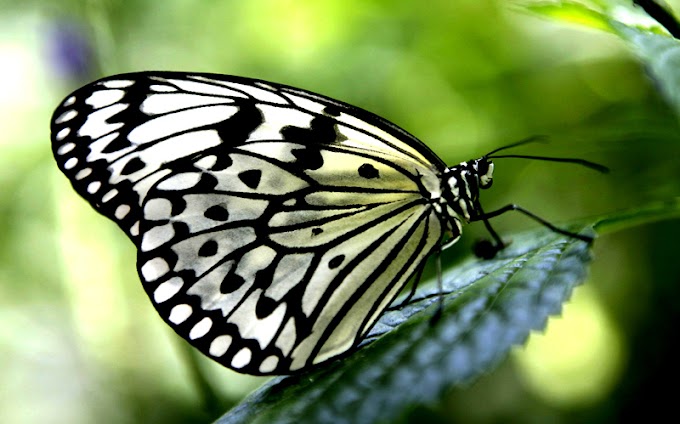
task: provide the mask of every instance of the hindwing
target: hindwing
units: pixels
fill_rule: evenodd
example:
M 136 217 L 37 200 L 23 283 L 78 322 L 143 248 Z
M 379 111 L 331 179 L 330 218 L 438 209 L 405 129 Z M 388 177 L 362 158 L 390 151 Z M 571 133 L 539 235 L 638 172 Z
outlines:
M 176 331 L 205 353 L 227 366 L 253 374 L 278 374 L 298 370 L 341 354 L 357 344 L 421 262 L 439 242 L 441 234 L 440 222 L 417 191 L 382 187 L 379 180 L 369 184 L 357 177 L 355 186 L 348 179 L 341 188 L 321 183 L 311 175 L 297 175 L 265 157 L 252 157 L 234 153 L 232 162 L 249 168 L 210 169 L 216 161 L 211 155 L 196 160 L 192 169 L 164 178 L 150 190 L 143 207 L 142 238 L 138 256 L 138 267 L 145 287 L 160 313 Z M 250 171 L 259 173 L 260 185 L 253 188 L 239 181 L 237 174 Z M 386 178 L 390 169 L 398 181 L 397 170 L 381 166 Z M 337 154 L 320 149 L 324 160 Z M 318 170 L 319 181 L 328 177 Z

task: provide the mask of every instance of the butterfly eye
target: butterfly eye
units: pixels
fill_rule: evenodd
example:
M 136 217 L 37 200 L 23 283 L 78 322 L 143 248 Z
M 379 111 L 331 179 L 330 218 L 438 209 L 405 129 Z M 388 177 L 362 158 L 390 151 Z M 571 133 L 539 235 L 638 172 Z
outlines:
M 479 185 L 481 189 L 485 189 L 490 188 L 493 182 L 493 177 L 494 163 L 485 158 L 482 158 L 477 161 L 477 169 L 479 181 Z

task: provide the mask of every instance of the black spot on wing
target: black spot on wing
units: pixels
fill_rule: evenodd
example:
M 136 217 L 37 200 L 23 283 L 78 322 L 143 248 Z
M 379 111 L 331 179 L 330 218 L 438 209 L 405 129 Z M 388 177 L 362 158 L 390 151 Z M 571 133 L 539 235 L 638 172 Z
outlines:
M 127 140 L 127 136 L 119 135 L 112 140 L 102 149 L 102 153 L 106 154 L 115 153 L 125 149 L 129 149 L 133 145 Z M 111 122 L 111 119 L 107 120 Z
M 368 179 L 379 178 L 379 172 L 373 165 L 366 163 L 364 164 L 363 164 L 358 168 L 358 172 L 361 177 Z
M 343 255 L 338 255 L 333 258 L 329 261 L 328 265 L 330 269 L 334 269 L 341 265 L 345 258 L 345 256 Z
M 143 169 L 146 165 L 142 160 L 136 157 L 128 161 L 125 165 L 121 171 L 121 175 L 125 176 L 130 175 L 134 173 Z
M 229 219 L 229 215 L 228 210 L 224 206 L 218 205 L 214 205 L 209 208 L 204 212 L 204 216 L 209 219 L 217 221 L 226 221 Z
M 238 174 L 238 178 L 247 186 L 252 189 L 256 189 L 260 182 L 262 174 L 262 170 L 248 170 Z
M 295 164 L 301 169 L 316 170 L 320 169 L 324 163 L 323 158 L 319 149 L 312 146 L 308 146 L 303 148 L 298 149 L 294 149 L 290 152 L 297 158 Z
M 320 234 L 323 233 L 323 229 L 318 227 L 314 228 L 312 228 L 312 235 L 315 236 Z
M 258 299 L 255 310 L 258 319 L 262 319 L 270 315 L 275 309 L 278 303 L 272 299 L 263 295 Z
M 207 173 L 201 173 L 200 179 L 193 189 L 196 192 L 209 192 L 214 191 L 219 182 L 217 178 L 213 174 Z
M 176 216 L 180 214 L 186 209 L 187 205 L 185 200 L 181 197 L 177 197 L 177 198 L 168 199 L 171 201 L 171 214 L 172 216 Z
M 195 154 L 186 158 L 180 158 L 178 163 L 176 162 L 172 164 L 173 169 L 180 171 L 186 167 L 186 170 L 198 170 L 202 171 L 207 170 L 214 172 L 222 171 L 230 167 L 234 163 L 230 155 L 234 151 L 231 147 L 224 144 L 219 144 L 219 145 L 201 152 Z M 205 157 L 212 157 L 215 163 L 208 167 L 195 165 L 197 164 L 194 163 Z M 187 164 L 186 159 L 190 160 L 192 162 Z
M 233 164 L 233 160 L 231 158 L 228 154 L 220 154 L 216 155 L 216 163 L 211 167 L 211 171 L 221 171 L 226 169 L 232 165 Z
M 324 113 L 327 115 L 335 117 L 339 116 L 341 112 L 336 106 L 331 105 L 327 105 L 324 109 Z
M 335 128 L 335 121 L 329 117 L 321 116 L 317 116 L 312 120 L 309 128 L 304 128 L 291 126 L 287 126 L 281 129 L 281 134 L 284 140 L 287 141 L 303 144 L 313 144 L 317 143 L 328 144 L 335 142 L 337 139 L 337 134 Z
M 238 290 L 245 282 L 244 278 L 230 271 L 224 278 L 220 285 L 220 293 L 226 294 L 234 292 Z
M 198 252 L 198 255 L 202 257 L 209 257 L 213 256 L 217 253 L 218 247 L 218 243 L 214 240 L 208 240 L 201 246 Z
M 243 144 L 247 141 L 250 134 L 262 124 L 264 120 L 260 111 L 256 108 L 254 103 L 247 101 L 239 101 L 239 109 L 237 113 L 225 120 L 214 125 L 217 131 L 219 136 L 224 142 L 230 146 L 237 146 Z

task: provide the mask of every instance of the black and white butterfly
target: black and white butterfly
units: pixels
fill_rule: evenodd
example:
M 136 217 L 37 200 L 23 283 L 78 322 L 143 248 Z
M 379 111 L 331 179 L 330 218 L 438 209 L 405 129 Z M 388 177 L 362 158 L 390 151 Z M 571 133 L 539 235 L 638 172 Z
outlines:
M 55 111 L 51 126 L 54 157 L 74 187 L 96 210 L 116 222 L 138 248 L 137 269 L 144 287 L 159 314 L 180 335 L 212 359 L 239 372 L 262 375 L 295 373 L 335 357 L 355 348 L 429 255 L 458 241 L 463 223 L 483 220 L 495 238 L 495 250 L 503 245 L 486 220 L 508 210 L 520 210 L 559 232 L 563 232 L 513 204 L 485 215 L 479 203 L 479 190 L 491 186 L 494 166 L 490 154 L 448 168 L 426 145 L 393 124 L 369 112 L 314 93 L 274 83 L 232 76 L 162 72 L 144 72 L 107 77 L 71 93 Z

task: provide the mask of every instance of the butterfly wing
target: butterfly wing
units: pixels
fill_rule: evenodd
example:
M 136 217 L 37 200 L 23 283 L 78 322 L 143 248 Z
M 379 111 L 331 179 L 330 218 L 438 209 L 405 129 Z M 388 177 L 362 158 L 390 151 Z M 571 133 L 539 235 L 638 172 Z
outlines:
M 86 86 L 67 98 L 55 113 L 52 125 L 53 150 L 58 163 L 77 191 L 104 215 L 116 221 L 138 247 L 138 270 L 147 293 L 163 318 L 183 337 L 211 357 L 229 367 L 252 374 L 280 374 L 296 371 L 339 355 L 356 345 L 442 237 L 442 227 L 428 200 L 439 195 L 439 174 L 445 166 L 428 148 L 407 133 L 373 114 L 313 93 L 263 81 L 206 74 L 144 73 L 111 77 Z

